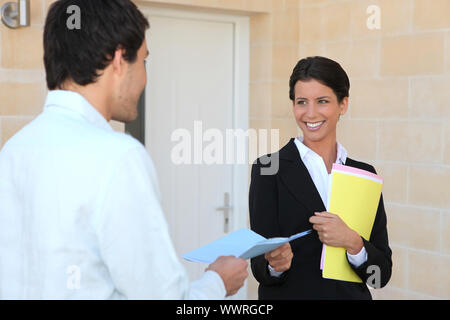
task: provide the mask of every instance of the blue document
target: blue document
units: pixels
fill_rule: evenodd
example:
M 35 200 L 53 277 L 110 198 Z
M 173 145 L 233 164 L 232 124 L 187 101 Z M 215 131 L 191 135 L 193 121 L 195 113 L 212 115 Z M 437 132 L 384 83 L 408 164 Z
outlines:
M 310 233 L 313 230 L 309 230 L 299 233 L 288 238 L 280 237 L 267 239 L 245 227 L 202 247 L 189 252 L 183 255 L 183 258 L 189 261 L 205 263 L 209 264 L 215 261 L 220 256 L 227 256 L 231 255 L 245 259 L 250 259 L 276 249 L 286 243 L 302 237 Z

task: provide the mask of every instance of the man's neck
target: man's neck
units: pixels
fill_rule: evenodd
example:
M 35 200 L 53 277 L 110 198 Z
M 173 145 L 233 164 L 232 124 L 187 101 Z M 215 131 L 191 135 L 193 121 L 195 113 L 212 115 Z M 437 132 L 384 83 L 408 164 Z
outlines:
M 60 88 L 62 90 L 72 91 L 77 93 L 84 97 L 108 122 L 111 120 L 111 113 L 109 107 L 110 105 L 106 96 L 99 94 L 104 91 L 98 83 L 90 84 L 86 86 L 80 86 L 71 82 L 63 84 Z

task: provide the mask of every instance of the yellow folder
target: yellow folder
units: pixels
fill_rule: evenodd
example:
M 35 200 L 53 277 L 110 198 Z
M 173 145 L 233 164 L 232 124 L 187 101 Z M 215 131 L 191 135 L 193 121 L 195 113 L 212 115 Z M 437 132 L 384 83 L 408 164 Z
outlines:
M 348 227 L 354 230 L 365 239 L 369 240 L 380 199 L 383 181 L 381 177 L 370 172 L 346 166 L 335 164 L 332 170 L 332 179 L 328 207 L 328 212 L 336 214 L 346 223 Z M 333 279 L 354 282 L 362 282 L 358 275 L 354 272 L 347 261 L 346 250 L 338 247 L 324 246 L 323 263 L 323 277 Z

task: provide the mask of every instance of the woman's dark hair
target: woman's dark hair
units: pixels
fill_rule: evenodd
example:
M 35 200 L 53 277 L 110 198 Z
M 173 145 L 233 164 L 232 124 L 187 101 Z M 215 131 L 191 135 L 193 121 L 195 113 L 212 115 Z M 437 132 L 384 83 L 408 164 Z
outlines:
M 346 73 L 340 65 L 340 64 L 330 59 L 323 57 L 316 56 L 314 57 L 308 57 L 299 61 L 294 69 L 289 81 L 290 90 L 289 94 L 292 101 L 295 99 L 295 86 L 298 81 L 308 81 L 313 79 L 331 88 L 337 97 L 339 103 L 341 103 L 344 98 L 349 96 L 350 82 Z
M 145 32 L 149 27 L 148 21 L 131 0 L 58 0 L 51 5 L 46 19 L 44 31 L 44 61 L 48 90 L 54 90 L 59 88 L 65 80 L 72 80 L 76 83 L 83 86 L 95 82 L 100 75 L 96 72 L 106 69 L 118 48 L 124 48 L 124 59 L 130 63 L 136 62 L 137 52 L 142 45 L 145 38 Z M 78 9 L 80 23 L 79 28 L 71 28 L 69 22 L 74 13 L 69 7 Z

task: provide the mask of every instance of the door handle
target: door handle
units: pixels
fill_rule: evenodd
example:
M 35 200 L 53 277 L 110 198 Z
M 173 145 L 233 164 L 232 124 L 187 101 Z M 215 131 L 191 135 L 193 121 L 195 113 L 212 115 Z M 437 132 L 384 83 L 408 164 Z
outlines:
M 229 231 L 230 214 L 233 209 L 233 208 L 230 204 L 230 194 L 227 192 L 225 192 L 224 197 L 224 205 L 220 207 L 216 208 L 216 211 L 223 211 L 224 217 L 224 233 L 228 233 Z

